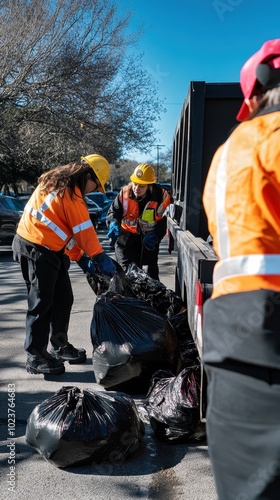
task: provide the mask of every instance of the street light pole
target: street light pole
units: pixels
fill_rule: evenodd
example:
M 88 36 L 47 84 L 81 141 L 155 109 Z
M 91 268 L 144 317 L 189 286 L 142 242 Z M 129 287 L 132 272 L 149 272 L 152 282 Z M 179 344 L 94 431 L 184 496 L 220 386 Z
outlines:
M 157 151 L 157 166 L 156 175 L 158 181 L 159 169 L 159 151 L 160 147 L 164 147 L 164 145 L 158 144 L 156 145 Z

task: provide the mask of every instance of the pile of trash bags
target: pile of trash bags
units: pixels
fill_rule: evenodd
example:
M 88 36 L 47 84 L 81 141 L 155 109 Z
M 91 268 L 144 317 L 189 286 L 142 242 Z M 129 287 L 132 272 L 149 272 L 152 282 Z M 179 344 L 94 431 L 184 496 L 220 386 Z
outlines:
M 170 300 L 171 292 L 160 282 L 152 279 L 143 271 L 134 265 L 130 265 L 127 273 L 117 272 L 111 281 L 107 291 L 99 295 L 94 306 L 91 327 L 91 339 L 93 348 L 92 359 L 94 373 L 96 382 L 107 389 L 119 390 L 131 393 L 146 393 L 152 376 L 159 369 L 171 370 L 175 375 L 179 373 L 182 367 L 182 357 L 180 345 L 173 327 L 166 314 L 161 313 L 167 310 L 176 303 L 177 309 L 182 307 L 182 302 L 174 294 L 174 300 Z
M 173 327 L 166 317 L 158 313 L 144 300 L 135 298 L 118 296 L 109 299 L 105 293 L 95 304 L 91 326 L 91 337 L 93 348 L 92 359 L 94 375 L 97 383 L 108 389 L 123 390 L 134 393 L 143 393 L 147 392 L 150 380 L 154 372 L 160 369 L 171 370 L 174 374 L 178 374 L 182 365 L 182 359 L 180 346 Z M 126 385 L 119 385 L 126 381 Z
M 158 312 L 169 319 L 180 311 L 184 306 L 181 298 L 176 295 L 174 291 L 166 288 L 164 284 L 157 280 L 152 279 L 149 275 L 135 264 L 130 264 L 126 272 L 123 271 L 119 264 L 114 261 L 118 270 L 112 278 L 96 273 L 93 275 L 87 274 L 87 279 L 90 286 L 96 295 L 98 300 L 104 293 L 114 293 L 127 297 L 132 297 L 145 300 L 150 305 Z
M 162 441 L 175 442 L 191 442 L 205 440 L 205 426 L 200 423 L 200 393 L 199 389 L 200 375 L 200 366 L 196 365 L 184 369 L 176 376 L 167 371 L 158 371 L 153 375 L 148 393 L 145 402 L 143 406 L 147 413 L 152 428 L 157 438 Z
M 187 312 L 180 298 L 158 281 L 152 279 L 143 271 L 133 264 L 126 273 L 117 266 L 117 271 L 112 279 L 99 275 L 87 275 L 88 282 L 97 295 L 91 324 L 92 360 L 95 381 L 103 388 L 97 391 L 81 390 L 77 387 L 64 387 L 52 396 L 35 407 L 27 422 L 26 441 L 47 460 L 57 467 L 61 468 L 92 463 L 119 463 L 131 455 L 139 446 L 145 433 L 144 422 L 150 424 L 156 438 L 162 441 L 177 442 L 196 442 L 205 439 L 205 425 L 200 422 L 200 366 L 198 353 L 188 326 Z M 137 407 L 130 394 L 145 394 L 144 402 Z
M 149 277 L 143 270 L 133 264 L 128 267 L 127 273 L 118 272 L 112 280 L 106 292 L 99 295 L 94 307 L 91 328 L 91 337 L 93 348 L 92 361 L 96 381 L 108 390 L 120 390 L 131 394 L 140 393 L 147 394 L 143 408 L 157 439 L 173 442 L 198 441 L 205 439 L 205 425 L 200 423 L 200 366 L 198 353 L 188 326 L 188 314 L 179 297 L 161 283 Z
M 184 305 L 180 297 L 175 294 L 173 290 L 167 289 L 163 283 L 152 278 L 135 264 L 130 264 L 126 273 L 127 280 L 130 284 L 133 291 L 137 297 L 147 301 L 156 311 L 170 319 L 182 309 Z
M 206 432 L 205 423 L 200 420 L 201 407 L 206 408 L 206 395 L 200 393 L 201 367 L 198 352 L 193 340 L 188 324 L 187 317 L 187 311 L 185 310 L 173 316 L 170 320 L 178 340 L 181 349 L 182 361 L 181 371 L 177 375 L 173 372 L 169 370 L 159 370 L 154 373 L 150 381 L 149 388 L 143 402 L 137 407 L 143 421 L 150 424 L 156 438 L 162 441 L 173 443 L 190 442 L 192 443 L 204 441 L 206 437 Z
M 84 465 L 94 462 L 98 464 L 105 462 L 120 463 L 137 449 L 144 436 L 145 430 L 133 400 L 129 395 L 118 392 L 93 391 L 88 389 L 82 391 L 77 387 L 68 386 L 61 389 L 52 396 L 35 407 L 28 419 L 26 430 L 26 440 L 29 445 L 34 448 L 48 461 L 57 467 L 61 468 Z

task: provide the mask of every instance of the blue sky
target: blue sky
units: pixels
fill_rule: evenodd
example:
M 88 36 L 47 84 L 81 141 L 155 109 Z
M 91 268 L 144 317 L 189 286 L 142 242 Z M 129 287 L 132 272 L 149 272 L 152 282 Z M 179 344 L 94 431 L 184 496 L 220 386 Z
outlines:
M 234 82 L 239 80 L 241 65 L 267 40 L 280 37 L 280 0 L 269 0 L 265 2 L 257 0 L 124 0 L 120 3 L 133 11 L 132 27 L 142 24 L 145 31 L 138 44 L 138 51 L 143 54 L 143 64 L 146 69 L 158 83 L 160 98 L 165 100 L 166 111 L 155 125 L 158 130 L 156 144 L 165 145 L 159 150 L 164 152 L 172 146 L 173 135 L 188 88 L 190 81 L 223 82 Z M 148 153 L 129 152 L 128 157 L 140 162 L 152 160 L 156 161 L 157 151 L 156 147 Z

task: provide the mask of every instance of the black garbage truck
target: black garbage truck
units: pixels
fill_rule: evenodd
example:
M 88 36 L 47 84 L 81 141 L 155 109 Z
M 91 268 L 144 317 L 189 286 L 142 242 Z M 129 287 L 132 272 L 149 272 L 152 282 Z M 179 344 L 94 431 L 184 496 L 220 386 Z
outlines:
M 216 150 L 227 138 L 232 129 L 237 125 L 236 116 L 243 99 L 239 83 L 208 83 L 201 81 L 191 81 L 185 101 L 183 105 L 177 126 L 174 134 L 171 189 L 173 203 L 170 207 L 168 216 L 167 229 L 169 241 L 169 254 L 176 248 L 178 257 L 176 266 L 175 291 L 182 299 L 187 309 L 189 327 L 201 360 L 203 351 L 202 324 L 203 302 L 212 295 L 212 278 L 213 270 L 217 257 L 211 244 L 211 236 L 208 231 L 207 219 L 202 204 L 202 194 L 208 170 L 213 156 Z M 205 389 L 202 366 L 201 373 L 201 396 Z M 201 408 L 201 417 L 203 420 L 203 408 Z

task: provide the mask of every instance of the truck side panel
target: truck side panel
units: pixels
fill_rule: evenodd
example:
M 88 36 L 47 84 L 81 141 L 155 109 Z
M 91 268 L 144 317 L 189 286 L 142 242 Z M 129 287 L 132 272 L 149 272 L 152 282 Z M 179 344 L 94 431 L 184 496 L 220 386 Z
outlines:
M 210 245 L 199 238 L 195 238 L 189 231 L 184 231 L 175 223 L 170 221 L 169 227 L 170 235 L 176 242 L 178 257 L 176 271 L 176 284 L 175 288 L 176 292 L 182 299 L 187 306 L 189 327 L 191 331 L 199 353 L 201 355 L 203 346 L 201 334 L 201 325 L 199 325 L 200 318 L 198 316 L 198 304 L 196 303 L 197 287 L 197 282 L 201 283 L 202 288 L 206 287 L 206 283 L 211 284 L 213 268 L 217 260 L 215 253 Z
M 201 325 L 199 323 L 198 304 L 196 304 L 197 288 L 198 283 L 204 301 L 211 293 L 213 268 L 217 258 L 211 245 L 205 241 L 209 236 L 206 217 L 202 203 L 202 194 L 208 170 L 213 156 L 216 150 L 227 138 L 232 128 L 237 125 L 236 116 L 243 99 L 239 83 L 217 83 L 191 82 L 189 89 L 174 136 L 173 148 L 172 187 L 173 204 L 170 208 L 167 225 L 168 229 L 170 252 L 175 245 L 178 252 L 178 263 L 176 273 L 176 291 L 182 298 L 188 310 L 188 319 L 190 329 L 200 354 L 202 353 Z
M 201 200 L 205 180 L 213 156 L 216 150 L 227 138 L 231 130 L 237 123 L 235 118 L 242 101 L 242 95 L 239 83 L 219 83 L 191 82 L 188 94 L 182 109 L 181 115 L 174 135 L 173 150 L 172 183 L 172 193 L 176 210 L 175 219 L 183 231 L 188 230 L 196 236 L 206 239 L 208 235 L 207 221 Z

